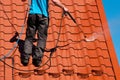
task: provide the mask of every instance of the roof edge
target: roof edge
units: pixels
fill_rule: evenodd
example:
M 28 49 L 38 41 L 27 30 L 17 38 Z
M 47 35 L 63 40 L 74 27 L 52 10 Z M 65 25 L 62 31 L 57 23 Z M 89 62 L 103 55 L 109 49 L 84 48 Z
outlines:
M 103 3 L 102 5 L 102 0 L 96 0 L 97 6 L 98 4 L 98 9 L 100 14 L 101 20 L 103 27 L 103 28 L 105 35 L 106 41 L 108 46 L 109 54 L 110 52 L 111 61 L 113 66 L 114 72 L 116 76 L 116 80 L 119 80 L 120 73 L 119 75 L 120 71 L 119 67 L 120 69 L 118 62 L 118 61 L 114 47 L 110 33 L 109 27 L 107 21 L 106 16 L 104 10 Z M 109 37 L 108 38 L 108 36 L 109 36 Z

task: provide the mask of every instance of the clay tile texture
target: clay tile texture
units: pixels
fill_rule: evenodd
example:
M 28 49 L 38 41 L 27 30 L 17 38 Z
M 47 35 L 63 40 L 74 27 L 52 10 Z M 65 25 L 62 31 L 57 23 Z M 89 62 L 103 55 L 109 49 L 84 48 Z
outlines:
M 40 67 L 34 67 L 32 63 L 32 56 L 28 65 L 27 67 L 23 66 L 20 61 L 20 54 L 22 54 L 24 44 L 26 28 L 27 27 L 26 23 L 28 10 L 29 6 L 28 5 L 28 1 L 23 2 L 20 0 L 0 0 L 0 80 L 120 80 L 120 67 L 119 67 L 111 37 L 105 14 L 104 12 L 104 8 L 102 2 L 102 0 L 61 0 L 64 5 L 68 8 L 70 13 L 76 21 L 76 23 L 75 24 L 69 15 L 63 17 L 63 20 L 62 17 L 62 10 L 58 7 L 53 4 L 51 0 L 49 0 L 49 15 L 50 21 L 49 25 L 47 42 L 46 49 L 51 49 L 52 53 L 54 54 L 50 55 L 51 52 L 45 52 Z M 34 42 L 34 45 L 36 45 L 36 42 Z

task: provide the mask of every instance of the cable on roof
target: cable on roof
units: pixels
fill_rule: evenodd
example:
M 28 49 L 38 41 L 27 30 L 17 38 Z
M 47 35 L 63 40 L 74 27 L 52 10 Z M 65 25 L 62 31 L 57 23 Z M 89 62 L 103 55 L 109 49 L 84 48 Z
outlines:
M 60 26 L 58 34 L 58 38 L 56 44 L 56 46 L 55 47 L 48 50 L 49 49 L 44 50 L 47 52 L 50 52 L 50 57 L 49 58 L 44 64 L 33 70 L 24 70 L 16 68 L 8 64 L 1 59 L 4 59 L 9 55 L 11 54 L 13 50 L 18 46 L 15 45 L 17 45 L 19 41 L 23 31 L 25 23 L 26 23 L 27 13 L 26 11 L 26 17 L 25 15 L 24 23 L 22 27 L 20 35 L 17 41 L 16 42 L 16 43 L 12 49 L 5 55 L 1 58 L 0 57 L 0 61 L 4 63 L 6 65 L 12 68 L 13 69 L 20 71 L 33 71 L 38 69 L 42 67 L 48 63 L 50 60 L 50 66 L 46 69 L 45 70 L 49 69 L 51 65 L 51 58 L 53 54 L 57 49 L 57 48 L 61 47 L 65 47 L 65 46 L 69 45 L 69 44 L 62 46 L 58 46 L 58 44 L 60 36 L 62 24 L 62 20 L 64 16 L 65 13 L 63 12 L 60 24 Z M 9 23 L 13 26 L 17 33 L 17 31 L 16 29 L 10 20 L 8 16 L 4 10 L 4 8 L 2 5 L 3 11 L 8 18 Z M 68 11 L 67 13 L 73 21 L 73 22 L 77 24 L 75 20 Z M 3 4 L 0 0 L 0 4 L 3 5 Z M 28 12 L 28 9 L 27 10 Z
M 21 29 L 20 34 L 18 37 L 18 41 L 17 39 L 16 44 L 15 43 L 13 47 L 10 51 L 9 49 L 9 52 L 1 57 L 0 60 L 3 59 L 4 59 L 10 55 L 14 50 L 16 48 L 19 41 L 22 35 L 26 21 L 28 10 L 28 8 L 27 8 L 24 20 L 24 22 Z M 2 6 L 3 11 L 6 16 L 9 22 L 16 32 L 18 33 L 16 29 L 10 20 L 6 12 L 6 11 L 3 10 L 5 10 L 3 6 L 4 5 L 0 0 L 0 3 Z
M 50 52 L 50 56 L 48 60 L 42 65 L 35 69 L 27 70 L 19 69 L 12 66 L 8 64 L 1 59 L 0 60 L 2 62 L 6 65 L 13 69 L 20 71 L 28 72 L 32 71 L 37 70 L 42 67 L 45 66 L 50 60 L 50 64 L 49 67 L 44 70 L 46 70 L 50 68 L 51 64 L 51 59 L 53 54 L 57 49 L 58 48 L 68 46 L 69 44 L 64 45 L 62 46 L 58 46 L 58 44 L 60 37 L 61 30 L 62 24 L 62 20 L 64 16 L 64 12 L 62 15 L 61 23 L 60 21 L 60 26 L 58 34 L 58 38 L 56 44 L 57 45 L 53 48 L 49 49 L 46 49 L 43 51 Z
M 17 31 L 15 27 L 10 20 L 10 19 L 7 14 L 3 6 L 5 5 L 0 1 L 0 3 L 2 6 L 3 11 L 9 22 L 14 29 L 16 31 Z

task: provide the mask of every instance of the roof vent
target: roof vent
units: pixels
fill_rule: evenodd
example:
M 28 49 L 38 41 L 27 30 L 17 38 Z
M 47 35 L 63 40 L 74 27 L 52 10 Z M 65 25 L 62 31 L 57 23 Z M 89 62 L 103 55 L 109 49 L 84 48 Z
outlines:
M 103 71 L 101 70 L 91 70 L 92 74 L 95 76 L 101 76 L 103 73 Z
M 56 78 L 60 77 L 60 73 L 48 73 L 48 75 L 54 77 L 52 78 Z
M 23 78 L 27 78 L 31 76 L 31 73 L 25 73 L 19 72 L 19 76 Z
M 77 76 L 81 76 L 79 77 L 84 79 L 89 77 L 89 74 L 85 73 L 87 74 L 83 73 L 77 73 Z
M 46 71 L 44 70 L 34 70 L 35 73 L 33 74 L 38 75 L 42 75 L 46 73 Z
M 63 69 L 62 71 L 64 75 L 69 75 L 70 77 L 73 73 L 74 75 L 74 70 L 72 68 L 71 70 L 67 69 Z

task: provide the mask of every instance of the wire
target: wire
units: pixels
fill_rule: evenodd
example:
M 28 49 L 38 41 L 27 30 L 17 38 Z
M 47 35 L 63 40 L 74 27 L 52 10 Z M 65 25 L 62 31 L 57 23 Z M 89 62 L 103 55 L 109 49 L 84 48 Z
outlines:
M 7 14 L 3 6 L 5 5 L 0 1 L 0 3 L 2 6 L 3 11 L 8 20 L 11 25 L 15 30 L 16 31 L 17 31 L 15 27 L 10 20 L 10 19 Z
M 21 30 L 20 36 L 19 36 L 17 41 L 16 42 L 16 43 L 13 48 L 8 52 L 10 53 L 8 53 L 1 58 L 0 57 L 0 61 L 4 63 L 6 65 L 13 69 L 20 71 L 23 71 L 28 72 L 36 70 L 44 66 L 50 61 L 50 63 L 49 67 L 44 70 L 46 70 L 50 68 L 51 66 L 51 59 L 53 54 L 57 49 L 57 48 L 66 46 L 69 44 L 62 46 L 57 46 L 60 38 L 61 29 L 62 25 L 62 20 L 64 16 L 64 12 L 62 15 L 61 22 L 60 21 L 60 26 L 58 34 L 58 37 L 55 47 L 49 50 L 45 50 L 48 52 L 51 52 L 50 55 L 49 59 L 42 65 L 35 69 L 27 70 L 19 69 L 8 64 L 4 61 L 1 59 L 5 59 L 8 55 L 10 55 L 15 48 L 16 48 L 17 44 L 19 41 L 23 31 L 25 23 L 26 23 L 27 13 L 26 11 L 26 17 L 25 15 L 24 23 Z M 11 21 L 10 21 L 8 16 L 4 10 L 4 7 L 2 6 L 3 7 L 3 11 L 8 18 L 8 20 L 12 26 L 13 26 L 16 31 L 17 31 Z M 69 12 L 68 14 L 74 22 L 75 22 L 75 21 L 71 15 L 70 14 Z M 0 4 L 3 5 L 3 4 L 0 0 Z
M 2 62 L 6 65 L 13 69 L 20 71 L 29 72 L 36 70 L 37 70 L 42 67 L 45 66 L 50 60 L 50 64 L 48 68 L 44 69 L 45 70 L 49 69 L 51 66 L 51 59 L 53 55 L 53 54 L 57 49 L 56 48 L 63 47 L 67 46 L 69 44 L 62 46 L 60 46 L 53 48 L 50 49 L 50 53 L 51 51 L 49 59 L 42 65 L 35 69 L 27 70 L 19 69 L 8 64 L 4 61 L 1 59 L 0 60 Z
M 56 48 L 57 46 L 59 41 L 61 30 L 62 26 L 62 22 L 64 15 L 64 11 L 62 14 L 61 23 L 60 21 L 60 26 L 58 34 L 57 42 L 56 43 Z
M 20 71 L 29 72 L 36 70 L 37 70 L 42 67 L 45 66 L 50 60 L 50 64 L 49 67 L 44 70 L 46 70 L 50 68 L 51 66 L 51 60 L 53 53 L 58 49 L 56 48 L 67 46 L 69 44 L 62 46 L 58 46 L 57 47 L 60 36 L 61 29 L 62 25 L 62 21 L 64 14 L 62 14 L 62 18 L 60 24 L 60 28 L 58 34 L 58 39 L 55 47 L 48 50 L 44 50 L 47 52 L 50 52 L 50 56 L 48 60 L 42 65 L 35 69 L 27 70 L 19 69 L 8 64 L 1 59 L 0 60 L 2 62 L 6 65 L 13 69 Z M 18 39 L 18 41 L 19 41 L 19 40 Z
M 10 55 L 14 50 L 16 48 L 19 41 L 22 35 L 26 21 L 27 15 L 28 11 L 27 13 L 28 9 L 29 8 L 27 8 L 25 16 L 24 22 L 21 29 L 20 34 L 18 37 L 18 41 L 17 39 L 16 44 L 13 45 L 13 49 L 12 47 L 10 51 L 9 49 L 9 52 L 1 57 L 0 60 L 3 59 L 4 59 Z M 17 32 L 16 28 L 14 26 L 10 20 L 6 12 L 5 10 L 4 12 L 4 8 L 3 5 L 4 5 L 0 0 L 0 3 L 2 6 L 3 11 L 6 16 L 8 20 L 11 25 L 15 30 Z
M 45 65 L 50 61 L 51 64 L 51 55 L 50 58 L 42 65 L 35 69 L 27 70 L 20 69 L 15 67 L 8 64 L 4 61 L 1 59 L 0 60 L 2 62 L 6 65 L 13 69 L 20 71 L 29 72 L 39 69 L 39 68 L 44 66 Z M 51 67 L 49 65 L 49 67 L 47 69 Z M 46 69 L 45 68 L 45 70 L 46 70 Z

